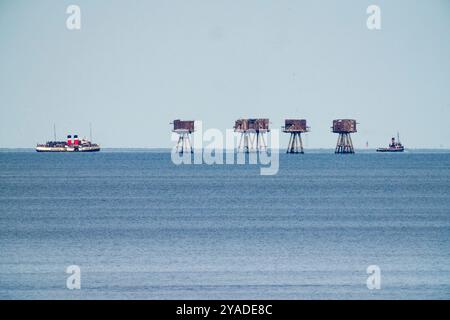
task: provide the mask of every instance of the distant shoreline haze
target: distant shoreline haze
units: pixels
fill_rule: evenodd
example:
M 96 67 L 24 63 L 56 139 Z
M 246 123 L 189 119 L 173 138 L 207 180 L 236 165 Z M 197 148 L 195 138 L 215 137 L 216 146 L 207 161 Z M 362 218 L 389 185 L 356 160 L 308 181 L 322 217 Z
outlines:
M 335 148 L 337 136 L 329 131 L 334 119 L 356 119 L 358 132 L 352 136 L 354 147 L 361 150 L 368 142 L 370 148 L 386 147 L 398 132 L 405 148 L 450 148 L 450 41 L 445 41 L 450 31 L 450 1 L 417 1 L 403 0 L 374 2 L 357 0 L 247 1 L 241 3 L 219 0 L 171 1 L 100 1 L 78 0 L 74 3 L 56 0 L 29 1 L 21 0 L 2 0 L 0 4 L 0 71 L 0 148 L 32 148 L 53 138 L 53 124 L 58 138 L 64 140 L 68 134 L 89 138 L 90 123 L 93 130 L 93 141 L 104 147 L 169 148 L 174 144 L 170 138 L 172 120 L 177 119 L 203 121 L 203 129 L 216 128 L 222 132 L 233 127 L 235 120 L 241 118 L 269 118 L 271 129 L 280 129 L 286 119 L 306 119 L 312 131 L 303 140 L 305 148 Z M 368 28 L 368 9 L 371 5 L 379 6 L 380 22 L 376 28 Z M 80 23 L 70 20 L 69 6 L 76 6 L 80 12 Z M 287 146 L 289 136 L 280 132 L 280 146 Z

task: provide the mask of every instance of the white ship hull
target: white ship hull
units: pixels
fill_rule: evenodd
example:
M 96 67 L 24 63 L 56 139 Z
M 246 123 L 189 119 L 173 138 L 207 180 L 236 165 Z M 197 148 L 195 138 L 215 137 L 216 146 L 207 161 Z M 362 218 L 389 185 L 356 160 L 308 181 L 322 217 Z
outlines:
M 81 152 L 95 152 L 100 151 L 100 146 L 83 146 L 81 147 L 80 147 L 78 151 Z
M 41 146 L 37 146 L 36 149 L 37 152 L 95 152 L 100 151 L 100 146 L 79 146 L 78 148 L 72 147 L 55 147 Z
M 62 147 L 51 147 L 41 146 L 37 146 L 36 149 L 37 152 L 65 152 L 67 151 L 66 148 Z

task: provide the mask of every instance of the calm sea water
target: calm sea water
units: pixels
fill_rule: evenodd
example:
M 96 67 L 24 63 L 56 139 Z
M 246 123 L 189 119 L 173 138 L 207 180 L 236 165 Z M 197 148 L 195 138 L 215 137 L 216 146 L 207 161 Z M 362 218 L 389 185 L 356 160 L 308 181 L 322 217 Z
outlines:
M 280 155 L 280 170 L 276 176 L 260 176 L 257 165 L 173 166 L 168 152 L 102 152 L 94 154 L 40 154 L 32 152 L 4 152 L 0 153 L 0 299 L 313 299 L 401 299 L 450 299 L 450 153 L 426 153 L 333 155 L 331 151 L 311 152 L 304 155 Z M 69 264 L 81 267 L 81 290 L 66 290 L 66 268 Z M 381 269 L 381 290 L 369 290 L 366 285 L 368 265 L 378 265 Z

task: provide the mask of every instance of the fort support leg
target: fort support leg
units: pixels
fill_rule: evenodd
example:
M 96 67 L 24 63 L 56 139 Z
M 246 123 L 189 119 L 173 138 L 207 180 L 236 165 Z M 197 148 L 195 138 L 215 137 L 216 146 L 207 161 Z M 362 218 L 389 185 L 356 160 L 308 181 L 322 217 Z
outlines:
M 264 138 L 264 134 L 262 132 L 261 135 L 261 147 L 263 151 L 267 151 L 267 146 L 266 142 Z
M 176 151 L 178 154 L 180 146 L 182 139 L 180 134 L 179 137 L 179 138 L 176 145 Z
M 354 149 L 350 133 L 339 133 L 338 139 L 335 151 L 335 153 L 354 153 Z
M 342 140 L 343 134 L 340 133 L 338 136 L 337 145 L 336 143 L 335 153 L 341 153 Z
M 260 151 L 260 137 L 259 133 L 256 133 L 256 150 L 257 152 Z
M 300 148 L 300 153 L 303 154 L 304 154 L 303 145 L 302 140 L 301 133 L 298 133 L 298 137 Z
M 190 135 L 188 134 L 186 134 L 186 141 L 187 151 L 189 148 L 189 150 L 191 154 L 193 153 L 193 149 L 190 139 Z
M 299 147 L 298 135 L 296 132 L 294 135 L 294 153 L 298 153 Z
M 352 141 L 351 136 L 352 135 L 348 134 L 348 139 L 349 149 L 349 153 L 354 153 L 354 149 Z
M 293 135 L 291 132 L 290 136 L 287 149 L 286 153 L 292 153 L 292 145 Z
M 184 153 L 184 151 L 186 148 L 186 140 L 184 136 L 184 133 L 182 137 L 181 138 L 182 143 L 183 141 L 181 148 L 181 153 Z
M 253 152 L 254 151 L 258 149 L 258 146 L 255 147 L 255 141 L 257 138 L 257 134 L 250 132 L 248 133 L 249 145 L 249 151 Z
M 184 150 L 184 136 L 182 135 L 180 135 L 180 148 L 179 153 L 183 154 Z
M 244 134 L 244 151 L 245 153 L 249 153 L 249 139 L 248 134 L 246 131 Z
M 349 134 L 346 134 L 345 137 L 345 148 L 344 152 L 347 153 L 351 153 L 351 150 L 349 138 Z
M 287 153 L 299 153 L 304 154 L 303 145 L 301 134 L 301 132 L 291 132 L 290 135 L 287 151 Z
M 242 147 L 243 134 L 241 132 L 240 139 L 238 147 L 238 151 L 240 151 Z

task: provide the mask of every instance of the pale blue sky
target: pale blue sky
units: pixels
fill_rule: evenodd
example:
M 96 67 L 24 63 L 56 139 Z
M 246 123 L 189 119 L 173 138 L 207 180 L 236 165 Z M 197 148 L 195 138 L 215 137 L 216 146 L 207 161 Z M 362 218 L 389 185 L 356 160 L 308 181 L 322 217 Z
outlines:
M 275 1 L 253 0 L 232 1 L 218 0 L 162 0 L 158 1 L 46 0 L 37 1 L 0 0 L 0 147 L 31 147 L 52 137 L 55 122 L 59 138 L 73 132 L 83 136 L 89 136 L 89 122 L 93 123 L 95 140 L 105 147 L 171 147 L 169 122 L 176 118 L 202 120 L 205 128 L 231 128 L 235 119 L 242 117 L 269 117 L 273 127 L 281 127 L 284 118 L 307 118 L 312 131 L 306 139 L 308 148 L 334 147 L 337 137 L 329 131 L 333 118 L 356 118 L 360 125 L 353 139 L 356 147 L 387 145 L 392 134 L 399 131 L 406 147 L 450 147 L 450 0 L 393 0 L 385 1 L 345 0 Z M 369 31 L 366 27 L 366 7 L 371 4 L 380 5 L 382 15 L 382 31 Z M 66 30 L 66 7 L 70 4 L 80 5 L 82 13 L 82 27 L 80 31 Z M 283 135 L 282 144 L 286 145 L 287 137 Z

